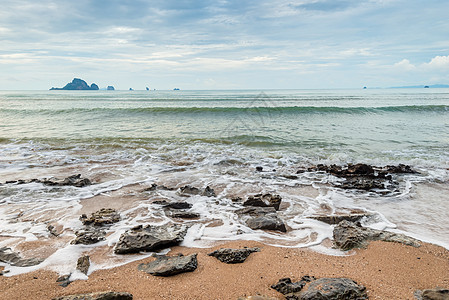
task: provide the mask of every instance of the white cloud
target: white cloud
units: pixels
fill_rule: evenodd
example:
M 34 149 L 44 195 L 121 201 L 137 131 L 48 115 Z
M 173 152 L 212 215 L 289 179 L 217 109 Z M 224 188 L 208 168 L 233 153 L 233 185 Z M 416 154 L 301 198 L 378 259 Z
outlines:
M 449 71 L 449 55 L 447 56 L 436 56 L 428 63 L 424 65 L 427 67 L 429 67 L 435 69 L 447 69 L 445 70 Z
M 401 70 L 408 71 L 415 70 L 416 68 L 416 66 L 410 63 L 411 62 L 407 59 L 403 59 L 403 60 L 399 62 L 394 64 L 394 67 L 399 69 Z

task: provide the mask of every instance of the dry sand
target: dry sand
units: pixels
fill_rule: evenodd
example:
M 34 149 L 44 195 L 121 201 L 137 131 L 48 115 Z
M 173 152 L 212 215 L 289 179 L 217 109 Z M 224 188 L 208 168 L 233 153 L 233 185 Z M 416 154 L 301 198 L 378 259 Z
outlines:
M 181 274 L 171 277 L 156 277 L 137 270 L 138 264 L 148 262 L 155 259 L 150 258 L 108 270 L 103 270 L 92 273 L 87 281 L 75 281 L 65 288 L 59 286 L 56 282 L 58 274 L 48 271 L 39 271 L 12 277 L 0 276 L 0 299 L 51 299 L 57 296 L 102 291 L 115 291 L 132 293 L 135 299 L 236 299 L 243 296 L 264 295 L 283 299 L 282 295 L 269 287 L 282 278 L 289 277 L 295 282 L 305 275 L 311 275 L 317 277 L 348 277 L 367 287 L 369 299 L 415 299 L 413 295 L 415 290 L 439 287 L 449 288 L 449 251 L 440 247 L 426 244 L 419 248 L 415 248 L 396 243 L 372 242 L 367 249 L 361 249 L 353 252 L 353 255 L 341 257 L 324 255 L 305 249 L 299 249 L 272 247 L 255 242 L 239 241 L 219 245 L 209 249 L 201 249 L 174 247 L 169 254 L 182 254 L 198 253 L 198 268 L 194 272 Z M 261 252 L 254 253 L 242 264 L 225 264 L 212 257 L 206 256 L 209 252 L 223 247 L 240 248 L 246 246 L 261 246 Z

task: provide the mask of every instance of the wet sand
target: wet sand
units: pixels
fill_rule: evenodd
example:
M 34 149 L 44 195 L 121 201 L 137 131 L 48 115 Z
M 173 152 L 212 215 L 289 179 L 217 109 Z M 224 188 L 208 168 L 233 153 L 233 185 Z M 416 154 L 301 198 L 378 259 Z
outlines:
M 282 278 L 289 277 L 295 282 L 305 275 L 310 275 L 318 278 L 327 277 L 348 277 L 365 286 L 370 299 L 415 299 L 413 294 L 418 289 L 425 289 L 438 287 L 449 288 L 449 251 L 438 246 L 425 244 L 419 248 L 415 248 L 396 243 L 372 242 L 367 249 L 361 249 L 351 252 L 352 255 L 339 257 L 320 254 L 306 249 L 271 247 L 257 242 L 237 241 L 218 245 L 208 249 L 200 249 L 180 247 L 174 247 L 170 253 L 174 255 L 180 253 L 187 254 L 198 253 L 198 268 L 194 272 L 181 274 L 171 277 L 156 277 L 137 270 L 139 263 L 147 263 L 155 258 L 149 258 L 111 269 L 93 272 L 86 281 L 75 281 L 65 288 L 59 286 L 56 282 L 58 274 L 43 270 L 12 277 L 0 276 L 0 299 L 51 299 L 57 296 L 102 291 L 115 291 L 132 293 L 135 299 L 235 299 L 246 296 L 263 295 L 283 299 L 281 294 L 269 287 Z M 209 252 L 224 247 L 240 248 L 246 246 L 259 246 L 262 252 L 253 253 L 244 263 L 230 265 L 222 263 L 215 258 L 207 256 Z

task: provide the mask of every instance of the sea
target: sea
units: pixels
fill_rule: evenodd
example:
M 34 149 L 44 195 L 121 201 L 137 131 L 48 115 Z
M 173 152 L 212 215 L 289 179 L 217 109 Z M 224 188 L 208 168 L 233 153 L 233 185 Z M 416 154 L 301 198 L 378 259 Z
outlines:
M 185 223 L 190 229 L 181 245 L 188 247 L 211 247 L 227 241 L 252 240 L 280 247 L 306 248 L 331 255 L 351 255 L 332 247 L 332 226 L 316 220 L 310 216 L 363 211 L 372 215 L 362 221 L 364 226 L 400 233 L 449 249 L 449 89 L 429 89 L 289 90 L 161 91 L 0 91 L 0 248 L 7 247 L 24 258 L 37 257 L 44 261 L 37 266 L 19 267 L 0 262 L 8 270 L 7 277 L 45 267 L 63 274 L 72 274 L 72 279 L 85 279 L 85 275 L 75 271 L 77 257 L 84 255 L 91 256 L 91 272 L 124 264 L 153 254 L 115 255 L 112 250 L 122 233 L 139 224 Z M 394 175 L 399 187 L 395 191 L 386 193 L 339 188 L 341 179 L 322 171 L 314 171 L 313 167 L 319 164 L 344 166 L 357 163 L 381 166 L 404 164 L 410 166 L 419 173 Z M 235 198 L 245 198 L 260 193 L 270 193 L 283 197 L 278 215 L 287 226 L 287 232 L 252 230 L 235 212 L 243 206 Z M 76 232 L 84 228 L 79 215 L 89 214 L 102 208 L 114 208 L 120 213 L 121 221 L 103 229 L 107 232 L 105 241 L 90 245 L 72 245 Z M 198 219 L 173 219 L 155 201 L 186 201 L 192 205 L 189 211 L 199 214 Z M 91 180 L 93 184 L 85 187 L 50 186 L 28 180 L 44 178 L 58 180 L 77 174 Z M 203 189 L 208 186 L 216 191 L 216 197 L 197 195 L 183 198 L 178 189 L 187 185 Z M 153 184 L 167 188 L 154 190 L 150 188 Z M 56 232 L 56 236 L 49 231 L 49 224 Z M 19 184 L 16 180 L 24 180 L 29 183 Z

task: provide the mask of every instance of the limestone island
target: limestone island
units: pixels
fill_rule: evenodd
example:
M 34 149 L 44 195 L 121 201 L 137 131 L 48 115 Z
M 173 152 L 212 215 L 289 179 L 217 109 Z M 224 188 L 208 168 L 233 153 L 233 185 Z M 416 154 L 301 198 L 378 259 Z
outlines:
M 90 86 L 83 80 L 78 78 L 74 78 L 71 82 L 67 84 L 62 88 L 57 88 L 53 87 L 49 90 L 99 90 L 99 86 L 94 83 L 93 82 Z

